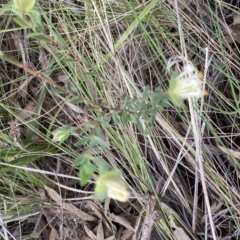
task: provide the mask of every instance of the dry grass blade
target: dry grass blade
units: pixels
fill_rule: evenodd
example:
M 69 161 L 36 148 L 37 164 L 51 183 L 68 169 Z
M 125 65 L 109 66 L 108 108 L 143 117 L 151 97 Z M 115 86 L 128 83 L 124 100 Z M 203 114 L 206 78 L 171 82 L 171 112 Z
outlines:
M 239 103 L 240 76 L 239 1 L 188 0 L 142 1 L 115 0 L 105 1 L 36 1 L 33 19 L 29 16 L 23 18 L 6 8 L 6 1 L 2 1 L 0 16 L 1 61 L 0 68 L 0 187 L 1 237 L 5 239 L 28 239 L 31 234 L 40 239 L 120 239 L 124 240 L 151 239 L 239 239 L 240 166 L 239 159 L 240 130 Z M 95 182 L 90 179 L 84 187 L 79 180 L 93 171 L 92 160 L 84 158 L 90 154 L 99 168 L 94 170 L 94 175 L 104 171 L 99 159 L 105 160 L 110 167 L 119 169 L 131 192 L 130 201 L 123 204 L 109 200 L 105 206 L 92 198 Z M 193 73 L 186 75 L 186 65 L 191 62 L 195 66 L 194 77 L 202 78 L 200 72 L 204 72 L 203 83 L 209 94 L 197 102 L 185 101 L 180 109 L 172 103 L 157 105 L 157 109 L 152 108 L 155 102 L 153 95 L 161 96 L 160 89 L 166 97 L 169 93 L 169 80 L 190 79 Z M 63 128 L 75 129 L 63 143 L 53 142 L 53 131 Z M 42 196 L 38 191 L 45 187 L 48 197 Z M 74 164 L 83 161 L 88 163 L 87 168 Z M 37 11 L 42 25 L 36 25 Z M 93 140 L 99 139 L 97 144 Z
M 218 144 L 218 148 L 223 152 L 228 155 L 232 156 L 238 159 L 240 159 L 240 151 L 237 151 L 226 148 L 219 145 Z

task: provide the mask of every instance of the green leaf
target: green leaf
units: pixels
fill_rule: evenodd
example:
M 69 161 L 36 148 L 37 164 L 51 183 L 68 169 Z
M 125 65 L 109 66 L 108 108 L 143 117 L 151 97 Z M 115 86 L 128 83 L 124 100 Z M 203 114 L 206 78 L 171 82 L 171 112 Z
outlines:
M 7 11 L 13 10 L 12 9 L 12 2 L 10 1 L 9 3 L 2 5 L 2 7 L 0 9 L 0 17 L 2 15 Z
M 120 123 L 120 119 L 118 115 L 114 110 L 112 113 L 112 117 L 115 123 L 118 124 Z
M 99 119 L 99 123 L 100 123 L 102 127 L 107 128 L 109 127 L 109 123 L 110 119 L 108 118 L 111 116 L 105 116 Z
M 161 88 L 157 87 L 154 91 L 155 94 L 160 95 L 164 92 L 163 91 Z
M 101 146 L 103 148 L 108 148 L 109 147 L 107 143 L 101 138 L 97 137 L 99 136 L 94 136 L 92 140 L 91 140 L 89 144 L 92 148 L 93 147 L 97 145 Z
M 143 127 L 142 124 L 138 118 L 136 121 L 137 128 L 142 132 L 143 131 Z
M 63 60 L 63 62 L 68 63 L 74 63 L 79 61 L 73 58 L 67 58 Z
M 78 157 L 76 158 L 74 162 L 74 166 L 80 166 L 85 164 L 91 160 L 92 155 L 88 153 L 83 153 L 85 154 L 82 154 Z
M 151 109 L 150 114 L 150 122 L 151 126 L 155 121 L 155 118 L 157 113 L 157 109 L 156 108 L 152 108 L 154 109 Z
M 105 173 L 102 175 L 100 175 L 96 182 L 96 185 L 94 193 L 94 198 L 99 200 L 102 201 L 107 197 L 108 192 L 109 190 L 109 195 L 114 195 L 114 193 L 118 194 L 116 190 L 119 190 L 115 188 L 113 193 L 113 189 L 116 185 L 120 187 L 120 192 L 121 192 L 125 193 L 120 195 L 125 195 L 125 196 L 129 195 L 127 193 L 126 187 L 124 183 L 121 179 L 121 172 L 117 170 L 112 170 L 114 171 L 109 171 Z M 118 197 L 119 201 L 120 199 L 116 194 L 116 200 Z M 111 183 L 110 185 L 109 187 L 109 183 Z M 108 190 L 107 188 L 108 186 Z
M 81 186 L 82 186 L 86 185 L 89 180 L 91 179 L 93 174 L 95 170 L 95 166 L 89 162 L 85 164 L 84 164 L 80 170 L 80 175 L 81 183 L 80 181 Z
M 122 112 L 121 116 L 123 124 L 127 124 L 129 121 L 130 117 L 128 113 L 126 112 Z
M 32 27 L 31 23 L 29 23 L 23 20 L 19 17 L 14 17 L 13 19 L 20 27 L 25 28 L 31 28 Z
M 142 96 L 144 98 L 148 98 L 149 94 L 149 88 L 150 90 L 149 86 L 146 86 L 143 91 Z
M 99 182 L 99 183 L 97 182 L 96 186 L 95 186 L 93 198 L 97 200 L 102 201 L 107 197 L 107 193 L 106 184 L 103 182 Z
M 147 109 L 147 105 L 146 100 L 141 101 L 139 104 L 138 102 L 139 108 L 139 109 L 143 109 L 141 110 L 146 111 Z
M 144 119 L 146 121 L 150 120 L 149 119 L 149 112 L 145 112 L 147 111 L 143 112 L 142 113 L 142 119 Z
M 53 93 L 64 94 L 67 92 L 63 90 L 58 88 L 51 88 L 50 91 L 51 92 Z
M 141 108 L 141 104 L 138 102 L 132 102 L 132 103 L 127 105 L 128 109 L 132 112 L 138 112 Z
M 99 181 L 105 182 L 113 179 L 117 179 L 121 177 L 121 172 L 118 170 L 111 170 L 113 171 L 109 171 L 100 176 Z
M 95 125 L 88 123 L 83 123 L 85 124 L 81 126 L 82 128 L 79 134 L 79 136 L 81 136 L 86 133 L 87 134 L 90 136 L 94 134 L 95 130 L 94 132 L 95 126 Z
M 101 175 L 108 171 L 110 168 L 109 164 L 103 159 L 98 157 L 93 157 L 91 160 L 98 168 L 99 175 Z
M 109 127 L 109 124 L 107 120 L 103 118 L 103 120 L 102 118 L 100 123 L 102 127 L 107 128 Z
M 161 102 L 161 104 L 160 108 L 158 108 L 161 112 L 163 108 L 167 108 L 170 107 L 170 103 L 166 100 L 165 100 Z M 162 108 L 161 109 L 161 107 L 162 107 Z
M 164 101 L 168 100 L 168 95 L 165 93 L 164 93 L 162 89 L 158 88 L 156 88 L 154 92 L 154 95 L 157 95 L 160 102 L 160 100 L 166 100 Z
M 36 28 L 38 28 L 39 31 L 42 31 L 43 27 L 41 19 L 41 17 L 38 11 L 34 10 L 31 10 L 31 11 L 26 14 L 31 18 L 31 19 L 34 24 L 35 28 L 34 26 L 34 30 Z
M 60 144 L 64 142 L 69 136 L 70 134 L 76 130 L 76 127 L 68 126 L 65 126 L 61 127 L 53 131 L 53 137 L 52 141 L 55 142 L 59 142 Z
M 169 93 L 169 97 L 171 101 L 174 105 L 178 107 L 182 107 L 183 105 L 183 99 L 176 94 L 174 94 L 174 90 L 176 86 L 177 82 L 176 77 L 173 75 L 172 75 L 170 80 L 168 92 Z
M 90 175 L 86 173 L 83 168 L 81 168 L 79 174 L 80 181 L 80 185 L 83 186 L 89 181 L 91 176 L 88 176 Z
M 151 98 L 150 99 L 153 107 L 156 107 L 159 103 L 159 99 L 160 101 L 159 96 L 159 95 L 155 93 L 151 96 Z
M 78 147 L 83 145 L 90 141 L 90 137 L 86 137 L 84 138 L 83 138 L 78 141 L 73 145 L 77 147 Z
M 50 42 L 50 40 L 46 37 L 44 36 L 40 33 L 31 33 L 27 34 L 28 39 L 29 38 L 33 38 L 37 40 L 39 40 L 45 42 Z
M 170 96 L 169 94 L 171 102 L 176 106 L 179 107 L 183 107 L 183 99 L 181 97 L 171 94 Z
M 94 171 L 96 171 L 96 166 L 91 163 L 89 160 L 87 163 L 82 165 L 83 169 L 84 167 L 85 172 L 89 174 L 93 174 Z
M 78 93 L 78 89 L 74 86 L 73 85 L 69 85 L 68 88 L 71 92 L 76 93 Z
M 69 98 L 69 102 L 72 104 L 76 104 L 83 103 L 83 100 L 80 98 L 78 97 L 74 97 L 70 99 Z
M 55 41 L 59 43 L 65 47 L 69 47 L 66 45 L 66 43 L 62 37 L 58 32 L 51 30 L 51 33 L 55 40 Z

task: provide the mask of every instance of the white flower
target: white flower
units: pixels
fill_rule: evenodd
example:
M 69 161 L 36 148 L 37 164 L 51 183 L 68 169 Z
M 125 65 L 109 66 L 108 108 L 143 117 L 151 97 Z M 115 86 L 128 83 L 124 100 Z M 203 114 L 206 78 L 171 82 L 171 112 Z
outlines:
M 128 200 L 130 194 L 128 190 L 127 191 L 127 186 L 125 182 L 122 180 L 120 171 L 116 170 L 111 170 L 113 171 L 108 171 L 104 173 L 99 176 L 95 176 L 96 180 L 96 184 L 94 192 L 94 198 L 99 200 L 102 201 L 107 197 L 114 199 L 118 201 L 125 202 Z
M 127 188 L 125 182 L 120 178 L 116 179 L 112 179 L 106 182 L 107 195 L 108 197 L 122 202 L 126 202 L 128 200 L 129 196 L 129 191 L 128 193 Z
M 168 92 L 171 99 L 175 104 L 180 105 L 181 100 L 187 99 L 189 97 L 201 98 L 203 95 L 207 95 L 207 91 L 203 91 L 203 82 L 199 76 L 197 71 L 192 65 L 188 64 L 184 68 L 182 73 L 181 73 L 175 78 L 171 80 L 169 90 Z
M 31 11 L 33 8 L 35 4 L 35 0 L 13 0 L 13 4 L 16 9 L 23 13 L 27 13 Z

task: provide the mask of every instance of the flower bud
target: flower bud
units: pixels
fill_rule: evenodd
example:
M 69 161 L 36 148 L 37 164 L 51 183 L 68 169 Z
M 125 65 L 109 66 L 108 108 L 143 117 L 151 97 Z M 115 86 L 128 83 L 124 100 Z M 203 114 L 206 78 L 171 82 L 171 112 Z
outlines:
M 107 196 L 110 198 L 114 199 L 118 201 L 125 202 L 128 200 L 129 196 L 129 191 L 128 193 L 127 188 L 125 182 L 120 178 L 116 179 L 112 179 L 108 181 L 107 181 L 106 185 L 107 191 Z
M 35 0 L 13 0 L 13 4 L 16 9 L 22 13 L 26 13 L 30 12 L 33 8 L 35 4 Z
M 202 89 L 203 85 L 203 83 L 201 79 L 198 75 L 196 70 L 195 69 L 192 65 L 188 64 L 184 69 L 182 73 L 180 74 L 176 78 L 172 78 L 170 82 L 170 86 L 168 92 L 170 98 L 173 103 L 179 106 L 180 106 L 183 100 L 188 98 L 189 97 L 201 98 L 203 95 L 207 95 L 207 91 Z
M 127 201 L 129 197 L 129 193 L 126 186 L 125 182 L 121 179 L 121 175 L 119 171 L 112 170 L 114 171 L 109 171 L 97 177 L 96 185 L 95 189 L 94 194 L 95 199 L 102 201 L 107 197 L 114 199 L 118 201 L 125 202 Z

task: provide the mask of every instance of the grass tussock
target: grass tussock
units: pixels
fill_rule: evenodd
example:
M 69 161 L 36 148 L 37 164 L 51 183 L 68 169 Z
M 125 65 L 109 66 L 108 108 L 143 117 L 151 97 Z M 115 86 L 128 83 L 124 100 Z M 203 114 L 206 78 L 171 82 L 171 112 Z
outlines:
M 0 30 L 1 52 L 5 54 L 0 60 L 0 130 L 0 209 L 1 239 L 201 239 L 239 239 L 240 194 L 239 112 L 239 75 L 240 63 L 239 3 L 213 0 L 149 1 L 47 1 L 37 1 L 34 9 L 41 15 L 41 35 L 33 34 L 33 30 L 16 20 L 12 11 L 1 12 Z M 184 101 L 184 106 L 180 108 L 170 102 L 154 113 L 155 118 L 151 125 L 143 121 L 127 121 L 123 113 L 118 119 L 116 115 L 105 124 L 103 116 L 108 116 L 121 109 L 126 99 L 134 101 L 144 99 L 144 89 L 149 85 L 149 96 L 158 90 L 167 91 L 170 79 L 167 69 L 170 65 L 175 74 L 181 74 L 186 58 L 201 72 L 208 95 L 197 101 L 191 99 Z M 113 169 L 120 169 L 131 194 L 128 202 L 122 203 L 107 199 L 104 204 L 92 199 L 95 177 L 83 187 L 79 181 L 80 168 L 75 160 L 89 152 L 94 159 L 104 159 Z M 54 131 L 66 126 L 75 130 L 63 142 L 54 141 Z M 91 144 L 93 139 L 98 140 L 97 144 Z M 99 121 L 102 125 L 94 130 Z M 150 117 L 147 110 L 145 118 Z M 2 9 L 8 3 L 2 3 Z

